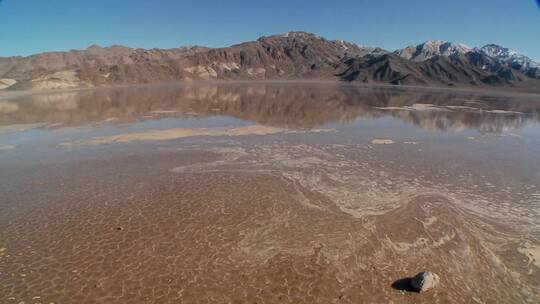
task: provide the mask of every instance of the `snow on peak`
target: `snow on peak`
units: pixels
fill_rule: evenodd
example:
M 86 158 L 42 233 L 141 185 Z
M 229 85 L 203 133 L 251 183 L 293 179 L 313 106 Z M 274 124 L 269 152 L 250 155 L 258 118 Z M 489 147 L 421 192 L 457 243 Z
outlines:
M 488 56 L 492 57 L 525 71 L 532 68 L 540 68 L 540 63 L 539 63 L 524 55 L 520 53 L 515 50 L 504 47 L 494 44 L 488 44 L 478 49 L 478 50 Z
M 436 56 L 450 56 L 456 54 L 463 54 L 468 52 L 472 50 L 472 48 L 463 43 L 455 43 L 447 41 L 441 40 L 428 40 L 421 44 L 417 45 L 412 45 L 394 52 L 401 57 L 411 60 L 418 61 L 423 61 L 432 58 Z
M 483 53 L 491 57 L 509 57 L 517 54 L 517 51 L 506 48 L 499 45 L 493 44 L 488 44 L 479 49 L 483 52 Z
M 321 39 L 323 38 L 319 36 L 312 33 L 310 33 L 302 31 L 290 31 L 282 35 L 282 37 L 289 38 L 314 38 Z
M 463 43 L 455 43 L 447 41 L 439 40 L 428 40 L 422 44 L 417 47 L 417 49 L 422 51 L 431 53 L 433 56 L 436 55 L 450 56 L 456 53 L 467 53 L 473 49 Z

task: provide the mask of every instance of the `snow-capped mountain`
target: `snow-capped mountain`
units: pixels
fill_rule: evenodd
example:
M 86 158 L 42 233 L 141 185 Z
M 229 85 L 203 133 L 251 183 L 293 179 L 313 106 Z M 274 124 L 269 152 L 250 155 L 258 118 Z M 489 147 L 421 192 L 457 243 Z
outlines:
M 360 56 L 360 57 L 368 55 L 381 55 L 389 52 L 381 48 L 367 45 L 358 44 L 343 40 L 334 40 L 330 42 L 343 49 L 344 52 L 351 56 Z
M 483 53 L 500 61 L 514 68 L 519 70 L 532 77 L 540 77 L 540 64 L 532 59 L 511 49 L 507 48 L 494 44 L 488 44 L 477 50 Z
M 462 43 L 456 43 L 440 40 L 429 40 L 421 44 L 409 46 L 403 49 L 396 50 L 394 53 L 403 58 L 414 61 L 422 61 L 433 58 L 435 56 L 450 56 L 456 54 L 463 54 L 468 52 L 473 49 Z
M 528 57 L 506 48 L 494 45 L 473 49 L 464 44 L 438 40 L 432 40 L 389 53 L 383 49 L 340 40 L 328 40 L 317 35 L 305 32 L 290 32 L 288 33 L 261 37 L 254 41 L 249 41 L 223 48 L 185 47 L 170 49 L 137 49 L 119 46 L 104 47 L 92 46 L 85 50 L 36 54 L 31 56 L 0 58 L 0 90 L 51 89 L 159 82 L 209 80 L 319 79 L 329 79 L 403 85 L 485 88 L 502 87 L 540 92 L 540 65 Z
M 394 51 L 394 54 L 411 61 L 422 62 L 433 58 L 437 56 L 449 57 L 453 57 L 470 53 L 471 58 L 475 58 L 475 53 L 487 56 L 494 59 L 491 63 L 487 63 L 482 66 L 482 70 L 500 71 L 502 67 L 506 67 L 515 69 L 532 78 L 540 78 L 540 64 L 530 58 L 511 49 L 494 44 L 489 44 L 479 48 L 472 48 L 462 43 L 456 43 L 440 40 L 430 40 L 418 45 L 412 45 L 405 48 Z
M 358 51 L 357 55 L 359 56 L 374 55 L 376 56 L 381 55 L 388 53 L 386 50 L 379 47 L 370 46 L 366 45 L 357 44 L 356 46 L 358 47 Z

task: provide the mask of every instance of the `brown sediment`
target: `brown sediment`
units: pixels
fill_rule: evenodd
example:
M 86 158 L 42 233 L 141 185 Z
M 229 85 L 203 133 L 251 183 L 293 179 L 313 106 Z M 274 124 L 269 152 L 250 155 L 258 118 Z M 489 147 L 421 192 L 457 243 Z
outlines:
M 517 250 L 521 253 L 526 257 L 529 262 L 529 264 L 532 264 L 539 268 L 540 268 L 540 246 L 532 245 L 531 244 L 527 242 L 521 247 Z
M 386 145 L 393 144 L 396 142 L 390 139 L 374 139 L 370 142 L 373 144 L 378 145 Z
M 537 227 L 534 216 L 526 217 L 514 206 L 481 206 L 485 200 L 496 202 L 496 198 L 467 191 L 451 191 L 442 185 L 412 180 L 369 158 L 364 150 L 356 156 L 357 145 L 214 145 L 202 148 L 183 147 L 165 154 L 115 157 L 59 164 L 35 165 L 18 169 L 11 178 L 2 203 L 5 210 L 0 216 L 2 245 L 10 249 L 0 260 L 0 292 L 2 301 L 29 302 L 36 296 L 41 302 L 113 303 L 236 303 L 363 303 L 459 303 L 534 302 L 539 292 L 540 267 L 523 257 L 538 248 Z M 392 287 L 395 281 L 425 270 L 433 271 L 441 277 L 441 285 L 425 294 L 407 293 Z
M 334 132 L 337 130 L 331 129 L 312 129 L 304 131 L 297 131 L 279 128 L 255 125 L 241 127 L 227 128 L 180 128 L 160 130 L 153 130 L 136 133 L 130 133 L 99 137 L 96 137 L 89 140 L 83 140 L 72 142 L 64 142 L 59 145 L 67 147 L 89 145 L 96 145 L 110 143 L 123 143 L 137 141 L 158 141 L 178 139 L 182 138 L 200 136 L 234 136 L 261 135 L 265 135 L 283 133 L 298 133 L 321 132 Z

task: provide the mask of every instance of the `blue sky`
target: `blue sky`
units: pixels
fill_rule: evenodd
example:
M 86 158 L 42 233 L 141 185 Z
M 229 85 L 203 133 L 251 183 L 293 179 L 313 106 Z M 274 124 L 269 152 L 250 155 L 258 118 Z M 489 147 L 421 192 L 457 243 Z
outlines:
M 535 0 L 456 0 L 452 1 L 424 0 L 391 0 L 309 1 L 292 0 L 208 1 L 203 0 L 185 1 L 95 0 L 91 1 L 73 0 L 0 0 L 0 56 L 26 55 L 45 51 L 79 49 L 94 44 L 106 46 L 113 44 L 150 48 L 154 47 L 167 48 L 194 44 L 218 47 L 255 39 L 259 36 L 297 30 L 313 32 L 329 39 L 343 39 L 358 43 L 379 46 L 391 50 L 431 39 L 440 39 L 461 42 L 474 46 L 495 43 L 516 49 L 536 59 L 540 59 L 540 7 Z

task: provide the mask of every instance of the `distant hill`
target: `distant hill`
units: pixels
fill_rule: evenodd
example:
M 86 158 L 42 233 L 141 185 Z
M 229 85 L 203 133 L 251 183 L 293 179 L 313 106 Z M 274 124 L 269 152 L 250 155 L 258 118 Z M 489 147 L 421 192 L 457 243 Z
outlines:
M 399 85 L 418 85 L 422 86 L 507 88 L 540 91 L 540 64 L 528 57 L 510 49 L 492 44 L 479 48 L 472 48 L 460 43 L 435 40 L 391 52 L 377 47 L 364 46 L 341 40 L 329 40 L 307 32 L 290 32 L 282 35 L 265 36 L 256 40 L 222 48 L 212 48 L 193 46 L 170 49 L 139 49 L 117 46 L 106 47 L 92 46 L 84 50 L 42 53 L 26 57 L 0 57 L 0 90 L 59 89 L 108 85 L 178 81 L 221 80 L 308 79 L 330 79 L 368 83 L 381 83 Z

